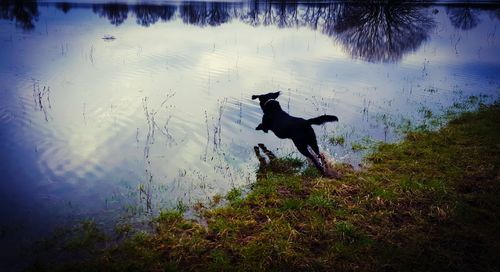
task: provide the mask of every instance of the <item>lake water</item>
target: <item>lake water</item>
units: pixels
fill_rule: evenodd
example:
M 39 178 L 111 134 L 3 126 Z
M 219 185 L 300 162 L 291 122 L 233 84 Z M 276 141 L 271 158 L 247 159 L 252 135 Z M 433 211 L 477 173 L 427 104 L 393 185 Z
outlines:
M 0 235 L 3 253 L 21 238 L 31 240 L 59 225 L 91 217 L 101 224 L 113 222 L 124 216 L 143 217 L 183 203 L 206 202 L 215 194 L 224 194 L 233 187 L 242 187 L 254 182 L 258 162 L 252 147 L 261 142 L 278 155 L 301 157 L 290 140 L 283 140 L 255 129 L 263 116 L 258 103 L 250 99 L 251 95 L 280 90 L 282 94 L 278 99 L 284 109 L 292 115 L 310 118 L 326 113 L 338 116 L 340 121 L 315 127 L 321 150 L 334 159 L 357 165 L 364 152 L 352 151 L 351 144 L 366 141 L 394 141 L 400 139 L 394 125 L 404 120 L 420 121 L 425 110 L 438 111 L 470 95 L 498 98 L 500 87 L 500 10 L 498 5 L 489 4 L 469 6 L 444 4 L 408 5 L 393 5 L 281 2 L 254 1 L 246 2 L 178 2 L 163 4 L 134 4 L 21 2 L 0 0 Z M 343 146 L 333 145 L 328 139 L 333 135 L 343 135 L 347 141 Z

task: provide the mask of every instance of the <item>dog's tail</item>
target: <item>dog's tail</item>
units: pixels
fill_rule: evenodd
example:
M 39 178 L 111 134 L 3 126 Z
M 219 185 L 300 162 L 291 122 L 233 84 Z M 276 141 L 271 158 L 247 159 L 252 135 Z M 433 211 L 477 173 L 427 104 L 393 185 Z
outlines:
M 312 125 L 320 125 L 326 122 L 331 122 L 338 121 L 338 119 L 336 116 L 330 115 L 321 115 L 321 116 L 314 118 L 308 119 L 307 122 Z

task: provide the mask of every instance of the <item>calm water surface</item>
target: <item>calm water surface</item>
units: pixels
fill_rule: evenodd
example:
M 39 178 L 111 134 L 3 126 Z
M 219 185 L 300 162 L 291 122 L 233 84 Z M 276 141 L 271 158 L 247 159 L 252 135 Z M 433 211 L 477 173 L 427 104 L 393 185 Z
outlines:
M 123 215 L 144 216 L 183 203 L 206 202 L 215 194 L 223 194 L 233 187 L 241 187 L 253 183 L 258 162 L 253 153 L 253 145 L 264 143 L 277 154 L 301 157 L 290 142 L 254 129 L 260 122 L 262 114 L 257 102 L 250 100 L 251 95 L 281 90 L 280 103 L 289 114 L 309 118 L 326 113 L 338 115 L 340 122 L 315 127 L 321 149 L 335 159 L 357 165 L 363 153 L 351 151 L 351 144 L 368 138 L 378 141 L 395 141 L 399 137 L 391 123 L 395 124 L 406 117 L 418 123 L 425 108 L 435 112 L 469 95 L 486 95 L 495 99 L 499 94 L 500 55 L 499 51 L 500 11 L 496 5 L 471 6 L 455 5 L 350 5 L 338 3 L 307 4 L 258 1 L 231 3 L 182 2 L 159 5 L 60 3 L 21 3 L 17 1 L 0 1 L 0 236 L 4 249 L 17 242 L 12 237 L 36 238 L 56 225 L 71 223 L 86 218 L 93 218 L 99 222 L 114 222 Z M 331 135 L 343 135 L 347 140 L 345 146 L 334 146 L 328 141 Z

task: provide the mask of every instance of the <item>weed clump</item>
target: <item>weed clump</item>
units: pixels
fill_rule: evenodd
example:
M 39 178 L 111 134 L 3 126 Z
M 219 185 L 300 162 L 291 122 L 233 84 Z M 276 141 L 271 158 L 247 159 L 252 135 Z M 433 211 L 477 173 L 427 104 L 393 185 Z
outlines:
M 343 146 L 345 143 L 345 137 L 341 135 L 337 136 L 332 136 L 329 138 L 329 142 L 333 145 L 338 145 Z

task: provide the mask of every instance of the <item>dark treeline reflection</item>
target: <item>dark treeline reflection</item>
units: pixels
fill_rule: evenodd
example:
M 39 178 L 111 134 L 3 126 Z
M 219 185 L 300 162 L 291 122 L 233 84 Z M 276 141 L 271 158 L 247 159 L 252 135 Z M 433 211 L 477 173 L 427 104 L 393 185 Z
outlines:
M 70 3 L 62 2 L 64 3 L 56 3 L 56 5 L 57 9 L 58 9 L 64 12 L 64 13 L 68 13 L 71 10 L 72 6 Z
M 479 11 L 468 7 L 448 7 L 446 11 L 453 26 L 456 28 L 464 30 L 469 30 L 474 28 L 478 25 L 480 21 L 479 16 Z
M 362 5 L 346 5 L 342 6 L 335 17 L 336 23 L 329 29 L 324 30 L 335 33 L 338 41 L 342 43 L 351 56 L 363 59 L 367 61 L 376 62 L 380 61 L 387 62 L 392 62 L 399 61 L 405 53 L 411 52 L 417 49 L 422 43 L 428 39 L 430 31 L 434 28 L 435 24 L 433 18 L 426 12 L 422 9 L 414 6 L 404 5 L 378 5 L 366 3 Z
M 208 25 L 213 26 L 217 26 L 226 23 L 233 17 L 237 17 L 237 12 L 230 14 L 231 7 L 236 8 L 233 3 L 202 2 L 184 2 L 180 4 L 180 8 L 179 15 L 182 19 L 184 23 L 193 24 L 201 26 L 205 26 Z
M 178 7 L 178 16 L 184 23 L 200 26 L 217 26 L 228 22 L 233 19 L 237 19 L 253 26 L 267 25 L 274 25 L 279 28 L 302 27 L 308 27 L 321 32 L 340 42 L 351 56 L 372 62 L 395 62 L 400 60 L 405 54 L 415 50 L 428 38 L 429 32 L 435 25 L 429 11 L 423 7 L 419 6 L 398 4 L 391 2 L 383 5 L 362 1 L 357 4 L 333 3 L 308 4 L 289 1 L 276 2 L 264 1 L 252 1 L 245 3 L 195 2 L 181 2 Z M 155 23 L 160 17 L 164 22 L 174 18 L 175 6 L 146 6 L 142 5 L 128 6 L 120 4 L 108 4 L 106 5 L 94 5 L 93 10 L 102 17 L 107 17 L 112 24 L 119 25 L 126 19 L 129 11 L 134 13 L 138 23 L 145 26 Z
M 98 4 L 92 5 L 92 11 L 102 17 L 107 18 L 112 25 L 119 26 L 128 18 L 129 12 L 133 13 L 135 15 L 136 21 L 139 24 L 147 27 L 154 24 L 160 20 L 165 22 L 171 20 L 175 14 L 177 7 L 169 5 L 131 5 L 116 3 L 109 3 L 111 4 L 96 5 Z
M 38 19 L 39 14 L 37 2 L 30 1 L 16 0 L 0 0 L 0 19 L 14 21 L 16 25 L 20 27 L 25 30 L 30 30 L 35 27 L 35 23 Z
M 112 25 L 118 26 L 124 22 L 128 17 L 129 10 L 129 6 L 127 4 L 111 3 L 112 4 L 94 5 L 92 6 L 92 10 L 101 17 L 103 17 L 107 18 Z
M 429 33 L 435 25 L 430 6 L 404 4 L 399 1 L 387 1 L 382 4 L 378 2 L 362 1 L 346 3 L 333 2 L 313 3 L 300 3 L 292 1 L 250 1 L 239 3 L 217 2 L 183 2 L 166 5 L 138 4 L 130 5 L 117 3 L 101 4 L 81 4 L 59 3 L 55 6 L 66 14 L 74 8 L 89 8 L 100 17 L 106 18 L 112 25 L 119 26 L 130 17 L 135 18 L 137 24 L 147 27 L 160 21 L 166 22 L 178 17 L 186 24 L 201 26 L 218 26 L 236 19 L 253 26 L 266 26 L 273 25 L 279 28 L 306 27 L 322 32 L 341 44 L 352 57 L 372 62 L 397 62 L 406 54 L 415 50 L 429 38 Z M 9 0 L 0 0 L 0 18 L 15 21 L 16 25 L 28 30 L 33 28 L 39 14 L 37 2 Z M 480 23 L 479 16 L 480 9 L 467 6 L 448 6 L 446 12 L 453 26 L 458 29 L 467 30 L 474 28 Z M 493 17 L 498 18 L 498 9 L 489 10 Z
M 165 22 L 171 20 L 175 14 L 176 10 L 176 6 L 165 6 L 143 5 L 136 5 L 133 10 L 135 14 L 137 23 L 143 26 L 148 26 L 154 24 L 160 20 Z

